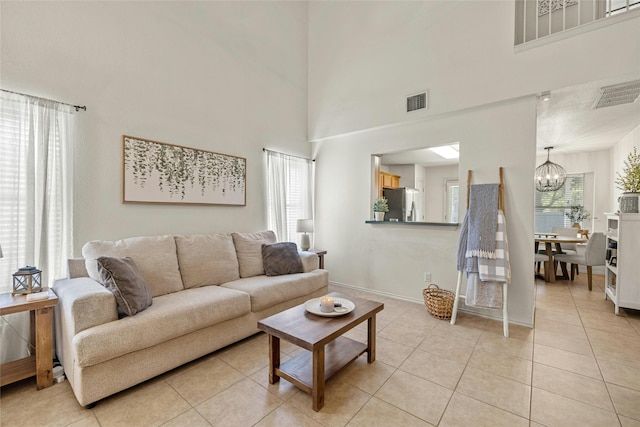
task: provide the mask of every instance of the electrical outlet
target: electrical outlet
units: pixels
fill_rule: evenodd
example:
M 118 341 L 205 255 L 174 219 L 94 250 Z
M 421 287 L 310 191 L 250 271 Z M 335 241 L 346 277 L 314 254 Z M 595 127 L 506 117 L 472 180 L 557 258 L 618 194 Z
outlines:
M 425 272 L 424 275 L 424 282 L 430 282 L 431 280 L 431 273 L 429 272 Z

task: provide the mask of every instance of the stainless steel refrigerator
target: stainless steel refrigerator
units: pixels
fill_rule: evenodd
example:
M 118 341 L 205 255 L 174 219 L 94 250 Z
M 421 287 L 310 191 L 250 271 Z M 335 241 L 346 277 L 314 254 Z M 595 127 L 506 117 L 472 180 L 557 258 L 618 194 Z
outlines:
M 398 188 L 396 189 L 383 189 L 383 195 L 388 201 L 389 210 L 385 216 L 385 220 L 411 221 L 415 221 L 418 216 L 416 204 L 416 190 L 411 188 Z

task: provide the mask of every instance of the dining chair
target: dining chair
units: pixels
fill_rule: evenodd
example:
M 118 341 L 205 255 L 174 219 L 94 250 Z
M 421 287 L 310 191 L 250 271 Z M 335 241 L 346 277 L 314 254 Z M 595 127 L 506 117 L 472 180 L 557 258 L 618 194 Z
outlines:
M 570 263 L 571 267 L 570 280 L 574 281 L 574 274 L 577 269 L 578 265 L 587 265 L 588 285 L 588 289 L 592 291 L 592 266 L 596 266 L 605 265 L 606 249 L 606 238 L 603 232 L 593 232 L 587 244 L 584 254 L 567 254 L 563 253 L 554 255 L 554 259 L 561 263 Z
M 534 263 L 534 273 L 540 274 L 540 267 L 542 263 L 544 266 L 544 275 L 545 281 L 548 281 L 549 269 L 548 262 L 549 264 L 548 257 L 546 254 L 537 253 L 535 254 Z
M 562 236 L 577 237 L 578 231 L 576 228 L 570 227 L 572 228 L 562 227 L 552 227 L 552 232 Z M 562 246 L 562 253 L 571 254 L 578 254 L 577 248 L 577 244 L 573 243 L 563 243 Z
M 575 227 L 552 227 L 552 232 L 557 234 L 561 236 L 573 237 L 577 237 L 578 231 Z M 561 249 L 563 254 L 577 254 L 578 252 L 577 244 L 573 243 L 563 243 Z M 557 269 L 558 261 L 554 259 L 554 268 Z M 564 275 L 566 275 L 566 268 L 562 269 Z M 556 253 L 555 246 L 553 250 L 554 257 Z M 580 274 L 578 270 L 576 270 L 576 274 Z

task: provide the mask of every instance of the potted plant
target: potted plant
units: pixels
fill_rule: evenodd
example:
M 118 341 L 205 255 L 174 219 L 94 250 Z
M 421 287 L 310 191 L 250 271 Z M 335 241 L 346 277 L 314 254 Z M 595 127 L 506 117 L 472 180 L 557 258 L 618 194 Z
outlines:
M 619 189 L 623 191 L 619 199 L 621 213 L 639 213 L 640 185 L 640 153 L 637 152 L 637 148 L 633 147 L 633 152 L 629 153 L 624 163 L 623 174 L 617 173 L 618 177 L 615 182 Z
M 383 221 L 385 213 L 389 210 L 388 204 L 388 200 L 387 199 L 383 197 L 379 197 L 374 201 L 373 208 L 376 222 L 377 221 Z
M 582 205 L 569 206 L 569 211 L 565 212 L 565 216 L 570 219 L 572 223 L 574 228 L 580 229 L 583 220 L 587 220 L 590 219 L 590 215 Z

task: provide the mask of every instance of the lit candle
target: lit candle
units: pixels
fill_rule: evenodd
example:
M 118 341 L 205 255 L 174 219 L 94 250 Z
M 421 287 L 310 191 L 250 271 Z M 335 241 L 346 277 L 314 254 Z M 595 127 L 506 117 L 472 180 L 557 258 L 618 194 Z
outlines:
M 320 301 L 320 309 L 321 311 L 326 313 L 333 312 L 334 310 L 334 298 L 332 297 L 322 297 Z

